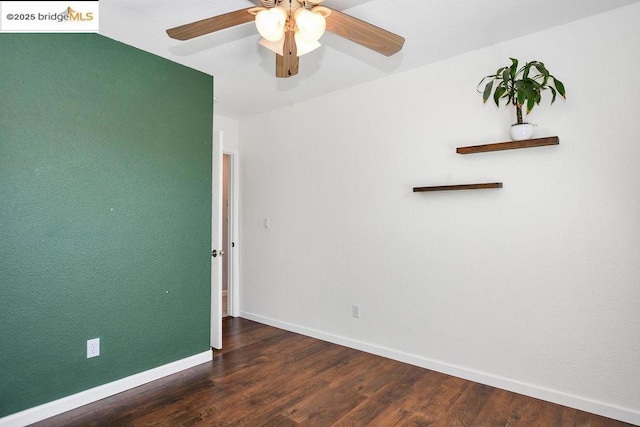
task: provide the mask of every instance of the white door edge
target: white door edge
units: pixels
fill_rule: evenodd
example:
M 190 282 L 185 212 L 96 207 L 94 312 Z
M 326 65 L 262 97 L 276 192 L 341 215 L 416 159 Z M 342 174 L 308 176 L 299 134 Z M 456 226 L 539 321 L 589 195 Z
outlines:
M 211 250 L 220 251 L 222 246 L 222 219 L 221 215 L 222 201 L 222 177 L 223 131 L 214 132 L 212 148 L 212 197 Z M 211 256 L 211 307 L 210 330 L 210 346 L 217 349 L 222 349 L 222 272 L 220 256 L 215 257 Z

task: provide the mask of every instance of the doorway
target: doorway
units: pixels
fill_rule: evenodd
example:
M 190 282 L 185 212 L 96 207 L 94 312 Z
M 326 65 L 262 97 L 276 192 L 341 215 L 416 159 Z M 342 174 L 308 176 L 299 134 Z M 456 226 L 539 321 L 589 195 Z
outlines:
M 239 296 L 239 265 L 237 253 L 238 248 L 239 176 L 239 160 L 237 148 L 224 149 L 223 138 L 223 131 L 214 132 L 212 151 L 212 214 L 211 239 L 212 243 L 211 264 L 211 306 L 210 337 L 211 347 L 215 349 L 222 349 L 222 319 L 226 316 L 238 316 L 240 311 Z M 224 282 L 226 291 L 223 295 L 223 269 L 226 269 Z M 226 235 L 226 241 L 223 246 L 223 235 Z M 222 220 L 226 212 L 226 220 Z

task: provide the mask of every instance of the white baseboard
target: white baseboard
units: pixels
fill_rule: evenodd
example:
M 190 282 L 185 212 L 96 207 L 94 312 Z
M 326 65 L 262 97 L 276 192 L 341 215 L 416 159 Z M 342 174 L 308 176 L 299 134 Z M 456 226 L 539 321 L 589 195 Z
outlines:
M 22 427 L 51 417 L 139 386 L 212 360 L 213 355 L 211 350 L 167 364 L 109 383 L 41 405 L 4 417 L 0 419 L 0 427 Z
M 282 329 L 373 354 L 479 383 L 521 394 L 543 400 L 640 426 L 640 411 L 582 397 L 555 390 L 545 388 L 483 372 L 434 360 L 363 342 L 305 327 L 242 311 L 240 317 Z

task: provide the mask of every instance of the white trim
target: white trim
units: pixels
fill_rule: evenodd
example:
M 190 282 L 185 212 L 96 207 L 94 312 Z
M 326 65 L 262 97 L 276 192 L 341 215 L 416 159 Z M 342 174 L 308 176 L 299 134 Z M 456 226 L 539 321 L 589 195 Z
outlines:
M 182 371 L 203 363 L 210 362 L 213 357 L 213 351 L 209 350 L 204 352 L 173 362 L 109 383 L 89 389 L 79 393 L 50 402 L 0 418 L 0 427 L 22 427 L 60 414 L 65 412 L 125 391 L 178 372 Z
M 239 161 L 239 153 L 237 149 L 223 147 L 223 153 L 231 156 L 230 188 L 232 229 L 230 235 L 230 240 L 235 245 L 231 250 L 229 255 L 231 260 L 230 262 L 231 266 L 229 273 L 231 278 L 230 282 L 230 301 L 231 305 L 230 310 L 230 315 L 236 317 L 240 315 L 240 292 L 239 279 L 240 275 L 239 224 L 239 219 L 240 183 L 239 178 L 240 174 Z
M 618 420 L 640 426 L 640 411 L 615 405 L 610 403 L 599 401 L 554 390 L 472 369 L 422 357 L 324 332 L 243 311 L 240 313 L 240 317 L 300 334 L 406 363 L 487 385 L 532 397 L 584 411 Z

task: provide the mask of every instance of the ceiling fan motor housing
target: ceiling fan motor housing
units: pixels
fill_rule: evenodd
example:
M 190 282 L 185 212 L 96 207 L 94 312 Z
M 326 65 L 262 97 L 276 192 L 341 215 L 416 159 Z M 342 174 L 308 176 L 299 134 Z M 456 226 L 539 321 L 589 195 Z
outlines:
M 266 8 L 271 8 L 276 6 L 280 6 L 292 12 L 300 8 L 304 8 L 309 10 L 318 4 L 322 2 L 322 0 L 306 1 L 308 0 L 261 0 L 262 6 Z

